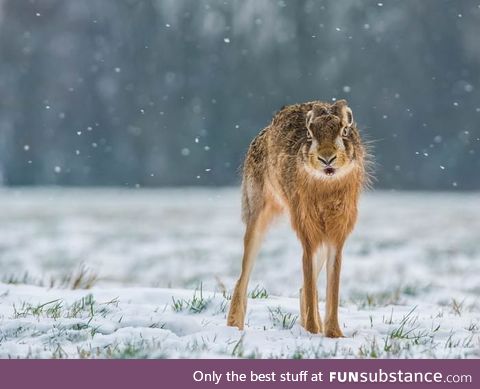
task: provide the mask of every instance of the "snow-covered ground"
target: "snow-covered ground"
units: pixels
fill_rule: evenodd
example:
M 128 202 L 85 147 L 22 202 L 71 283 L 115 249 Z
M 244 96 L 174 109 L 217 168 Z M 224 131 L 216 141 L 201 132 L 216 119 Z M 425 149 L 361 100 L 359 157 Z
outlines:
M 286 220 L 279 222 L 268 234 L 252 275 L 246 330 L 242 331 L 224 326 L 229 296 L 239 271 L 243 228 L 239 216 L 239 194 L 237 189 L 111 190 L 22 189 L 0 191 L 0 357 L 85 357 L 253 357 L 257 358 L 388 357 L 480 357 L 480 193 L 452 194 L 385 192 L 367 193 L 362 200 L 359 224 L 347 244 L 342 271 L 340 319 L 346 338 L 334 340 L 306 333 L 298 324 L 298 292 L 301 282 L 301 249 Z M 325 280 L 321 276 L 320 292 L 322 314 Z

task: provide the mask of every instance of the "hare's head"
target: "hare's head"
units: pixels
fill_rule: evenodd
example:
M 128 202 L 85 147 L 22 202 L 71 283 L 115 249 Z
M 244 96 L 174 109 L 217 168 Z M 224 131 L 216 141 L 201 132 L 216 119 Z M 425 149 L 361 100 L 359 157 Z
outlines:
M 354 124 L 352 111 L 348 106 L 346 100 L 340 100 L 331 105 L 327 104 L 315 104 L 312 109 L 306 114 L 306 128 L 308 141 L 303 151 L 304 162 L 308 171 L 316 176 L 321 178 L 330 179 L 342 177 L 353 171 L 355 167 L 363 157 L 363 149 L 359 133 Z

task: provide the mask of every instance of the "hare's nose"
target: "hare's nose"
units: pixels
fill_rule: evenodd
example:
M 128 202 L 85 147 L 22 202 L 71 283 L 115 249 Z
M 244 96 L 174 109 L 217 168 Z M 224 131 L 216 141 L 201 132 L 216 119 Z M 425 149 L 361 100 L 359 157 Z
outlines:
M 318 159 L 326 165 L 330 165 L 335 161 L 337 157 L 336 155 L 333 155 L 328 158 L 325 158 L 318 156 Z

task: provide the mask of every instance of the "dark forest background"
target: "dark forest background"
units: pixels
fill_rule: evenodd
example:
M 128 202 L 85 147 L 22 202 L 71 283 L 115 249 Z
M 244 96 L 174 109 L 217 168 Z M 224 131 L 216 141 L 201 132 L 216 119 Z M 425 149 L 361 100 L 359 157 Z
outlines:
M 0 0 L 0 183 L 7 185 L 109 185 L 134 186 L 183 185 L 226 185 L 239 183 L 238 169 L 250 140 L 282 105 L 303 101 L 347 98 L 365 138 L 375 141 L 377 188 L 480 190 L 480 1 L 461 0 L 343 1 L 297 0 L 40 0 Z

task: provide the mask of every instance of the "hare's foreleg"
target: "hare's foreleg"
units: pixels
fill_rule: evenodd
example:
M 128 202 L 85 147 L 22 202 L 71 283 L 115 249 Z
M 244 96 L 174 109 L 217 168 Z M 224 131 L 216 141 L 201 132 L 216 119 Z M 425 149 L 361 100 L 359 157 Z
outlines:
M 326 246 L 322 245 L 316 254 L 314 262 L 314 273 L 315 277 L 314 280 L 314 284 L 317 285 L 318 279 L 319 274 L 323 267 L 326 261 L 328 252 Z M 304 300 L 303 289 L 302 287 L 300 290 L 300 322 L 303 327 L 305 327 L 305 314 L 306 316 Z M 316 310 L 315 313 L 317 316 L 317 320 L 319 324 L 321 333 L 322 329 L 322 322 L 318 310 Z M 318 300 L 317 303 L 318 306 Z
M 318 333 L 322 331 L 322 326 L 318 309 L 318 292 L 316 283 L 317 279 L 315 251 L 309 244 L 302 242 L 304 252 L 302 260 L 303 268 L 303 288 L 301 289 L 300 302 L 301 315 L 302 319 L 302 324 L 306 330 L 312 333 Z
M 246 231 L 244 237 L 244 249 L 241 274 L 236 284 L 232 298 L 227 321 L 227 325 L 237 327 L 243 330 L 247 303 L 247 292 L 248 284 L 252 268 L 262 239 L 268 226 L 274 215 L 274 211 L 271 206 L 265 205 L 258 213 L 254 213 L 247 221 Z
M 340 328 L 338 320 L 339 289 L 340 283 L 340 276 L 342 257 L 342 246 L 335 249 L 330 249 L 327 261 L 327 279 L 326 302 L 325 329 L 325 336 L 333 338 L 343 337 L 343 334 Z

